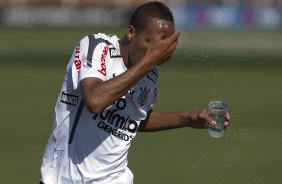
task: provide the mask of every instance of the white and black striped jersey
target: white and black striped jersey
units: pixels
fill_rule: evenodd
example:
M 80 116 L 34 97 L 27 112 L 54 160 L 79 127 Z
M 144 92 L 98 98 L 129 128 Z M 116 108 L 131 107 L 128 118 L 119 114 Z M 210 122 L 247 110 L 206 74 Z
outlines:
M 122 97 L 114 103 L 98 114 L 91 113 L 84 104 L 79 86 L 79 82 L 85 78 L 92 77 L 97 77 L 104 81 L 108 80 L 125 72 L 127 69 L 124 64 L 120 52 L 118 40 L 116 36 L 99 33 L 87 36 L 82 39 L 76 47 L 68 64 L 59 96 L 55 107 L 53 131 L 48 141 L 43 158 L 41 169 L 42 181 L 47 184 L 92 183 L 109 183 L 119 176 L 127 167 L 127 154 L 132 140 L 135 136 L 140 122 L 146 118 L 147 114 L 156 98 L 158 90 L 158 73 L 156 67 L 148 73 Z

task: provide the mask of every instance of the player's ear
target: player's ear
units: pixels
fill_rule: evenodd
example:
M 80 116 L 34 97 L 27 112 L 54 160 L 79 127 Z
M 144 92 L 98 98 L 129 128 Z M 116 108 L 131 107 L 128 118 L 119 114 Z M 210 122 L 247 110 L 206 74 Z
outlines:
M 133 39 L 135 35 L 135 31 L 136 32 L 134 27 L 130 25 L 128 25 L 126 31 L 126 37 L 129 42 L 131 42 Z

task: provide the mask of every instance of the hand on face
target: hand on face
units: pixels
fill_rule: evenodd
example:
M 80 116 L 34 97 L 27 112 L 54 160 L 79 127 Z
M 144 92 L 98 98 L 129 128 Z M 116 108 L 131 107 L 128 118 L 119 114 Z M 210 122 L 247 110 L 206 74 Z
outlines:
M 139 32 L 135 31 L 134 27 L 129 27 L 127 34 L 127 38 L 130 43 L 128 48 L 129 50 L 129 59 L 132 64 L 136 63 L 142 60 L 142 62 L 148 62 L 151 66 L 155 66 L 163 63 L 168 60 L 172 55 L 177 45 L 179 36 L 181 32 L 177 31 L 175 33 L 174 24 L 172 21 L 161 20 L 156 18 L 151 20 L 147 25 L 145 29 Z
M 181 32 L 177 31 L 168 37 L 165 36 L 167 35 L 163 32 L 149 42 L 147 50 L 144 57 L 148 57 L 150 61 L 154 63 L 154 65 L 159 65 L 170 59 L 170 58 L 173 54 L 174 50 L 175 50 L 178 43 L 178 39 L 180 35 L 180 33 Z

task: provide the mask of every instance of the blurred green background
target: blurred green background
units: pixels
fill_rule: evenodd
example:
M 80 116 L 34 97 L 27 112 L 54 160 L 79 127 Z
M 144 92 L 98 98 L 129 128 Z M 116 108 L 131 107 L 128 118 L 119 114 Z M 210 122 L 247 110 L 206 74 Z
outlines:
M 153 133 L 139 133 L 133 142 L 129 155 L 129 166 L 135 176 L 135 184 L 167 184 L 171 183 L 222 184 L 254 184 L 259 183 L 272 184 L 281 182 L 282 156 L 282 120 L 281 116 L 282 92 L 282 35 L 280 31 L 242 32 L 223 32 L 183 31 L 180 40 L 179 47 L 171 61 L 160 67 L 159 99 L 154 108 L 161 111 L 191 111 L 197 108 L 204 107 L 213 99 L 224 100 L 229 103 L 232 116 L 231 126 L 222 139 L 215 139 L 208 136 L 207 131 L 187 128 Z M 122 37 L 123 29 L 103 28 L 40 28 L 0 27 L 0 75 L 1 85 L 0 92 L 1 132 L 0 136 L 1 144 L 1 183 L 19 183 L 24 184 L 37 183 L 39 179 L 42 155 L 53 124 L 53 112 L 57 96 L 59 92 L 66 66 L 75 46 L 83 36 L 96 32 L 115 33 Z

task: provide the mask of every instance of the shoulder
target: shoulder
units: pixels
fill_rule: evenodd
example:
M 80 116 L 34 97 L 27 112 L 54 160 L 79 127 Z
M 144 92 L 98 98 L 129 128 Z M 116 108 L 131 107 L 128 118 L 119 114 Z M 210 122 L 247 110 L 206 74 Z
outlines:
M 88 60 L 92 58 L 94 53 L 102 54 L 109 51 L 111 56 L 115 56 L 115 52 L 114 52 L 118 46 L 118 37 L 114 35 L 107 35 L 103 33 L 94 33 L 96 34 L 91 34 L 86 36 L 81 40 L 80 44 L 84 46 L 84 49 L 86 49 L 88 54 L 87 57 Z
M 115 47 L 117 43 L 118 45 L 118 40 L 117 36 L 113 35 L 107 35 L 103 33 L 96 33 L 92 34 L 85 36 L 80 40 L 79 44 L 80 46 L 88 49 L 89 50 L 95 50 L 95 48 L 101 44 L 103 45 L 107 45 L 109 47 Z
M 110 46 L 114 46 L 118 40 L 117 36 L 113 35 L 107 35 L 103 33 L 96 33 L 85 36 L 81 39 L 80 43 L 84 45 L 88 45 L 88 46 L 93 48 L 95 49 L 98 45 L 102 43 L 107 45 Z
M 107 35 L 100 33 L 96 34 L 92 34 L 87 36 L 88 38 L 89 43 L 89 47 L 91 47 L 95 48 L 98 44 L 103 43 L 109 46 L 112 45 L 113 45 L 111 38 L 111 36 L 109 35 Z

